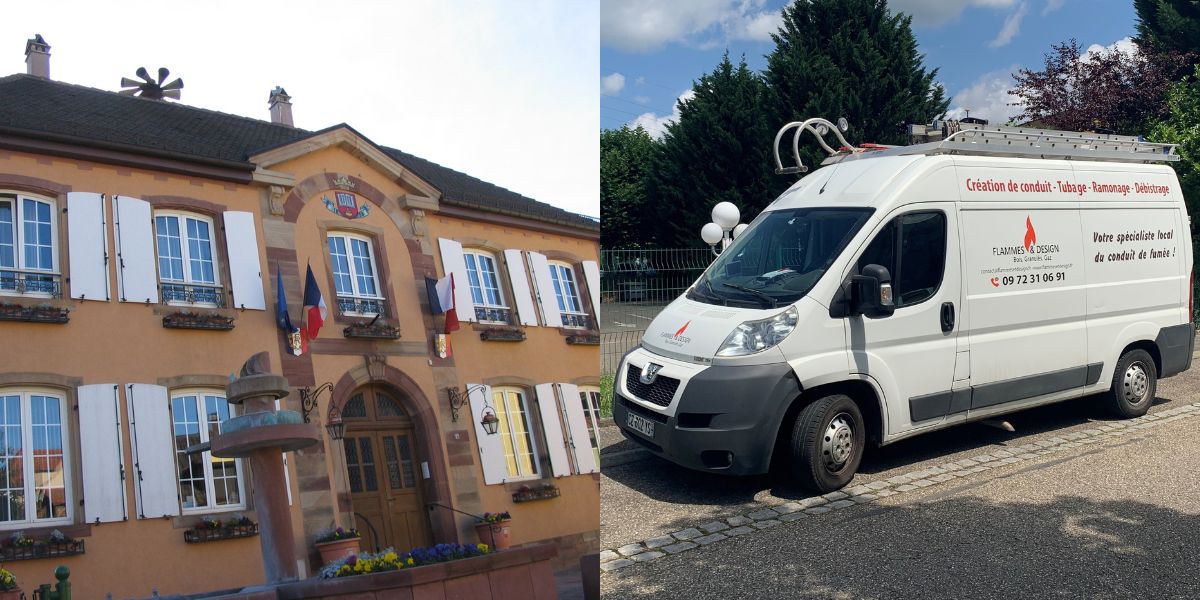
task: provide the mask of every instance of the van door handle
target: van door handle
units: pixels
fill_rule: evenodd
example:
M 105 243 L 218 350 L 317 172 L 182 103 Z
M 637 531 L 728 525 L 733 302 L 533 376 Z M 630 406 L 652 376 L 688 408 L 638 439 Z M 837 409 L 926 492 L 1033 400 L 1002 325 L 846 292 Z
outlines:
M 949 332 L 954 329 L 955 317 L 954 306 L 952 302 L 944 302 L 941 307 L 941 327 L 943 332 Z

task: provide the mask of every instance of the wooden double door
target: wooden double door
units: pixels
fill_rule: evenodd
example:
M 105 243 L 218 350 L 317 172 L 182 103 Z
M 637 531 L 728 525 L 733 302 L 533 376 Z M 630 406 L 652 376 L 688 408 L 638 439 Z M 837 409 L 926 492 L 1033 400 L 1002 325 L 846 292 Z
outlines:
M 356 525 L 363 538 L 364 550 L 391 547 L 402 553 L 412 548 L 431 545 L 432 538 L 428 515 L 421 492 L 421 464 L 411 419 L 393 394 L 376 386 L 359 389 L 341 409 L 346 428 L 343 441 L 352 503 Z

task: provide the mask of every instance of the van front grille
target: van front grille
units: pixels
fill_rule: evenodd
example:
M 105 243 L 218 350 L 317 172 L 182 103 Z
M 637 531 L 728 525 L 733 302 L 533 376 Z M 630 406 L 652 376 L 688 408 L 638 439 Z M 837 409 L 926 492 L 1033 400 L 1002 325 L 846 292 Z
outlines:
M 680 380 L 659 375 L 651 384 L 642 383 L 640 377 L 643 369 L 630 364 L 627 369 L 626 385 L 629 391 L 638 398 L 656 405 L 664 407 L 669 406 L 678 388 Z

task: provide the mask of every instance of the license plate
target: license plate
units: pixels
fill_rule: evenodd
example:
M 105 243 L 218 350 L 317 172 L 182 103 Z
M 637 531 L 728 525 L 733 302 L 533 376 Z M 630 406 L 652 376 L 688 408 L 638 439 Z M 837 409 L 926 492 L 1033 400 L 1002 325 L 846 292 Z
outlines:
M 655 423 L 630 411 L 627 415 L 627 425 L 631 428 L 649 437 L 654 438 Z

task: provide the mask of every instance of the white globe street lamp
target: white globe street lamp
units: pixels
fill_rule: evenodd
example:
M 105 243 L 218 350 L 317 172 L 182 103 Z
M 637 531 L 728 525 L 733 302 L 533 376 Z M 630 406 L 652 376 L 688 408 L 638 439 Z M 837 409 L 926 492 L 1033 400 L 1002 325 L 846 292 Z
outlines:
M 729 246 L 732 242 L 748 226 L 744 224 L 739 224 L 740 212 L 736 205 L 729 202 L 720 202 L 713 207 L 711 214 L 712 222 L 703 226 L 701 233 L 702 240 L 712 247 L 713 253 L 719 255 L 716 245 L 720 242 L 722 251 Z

